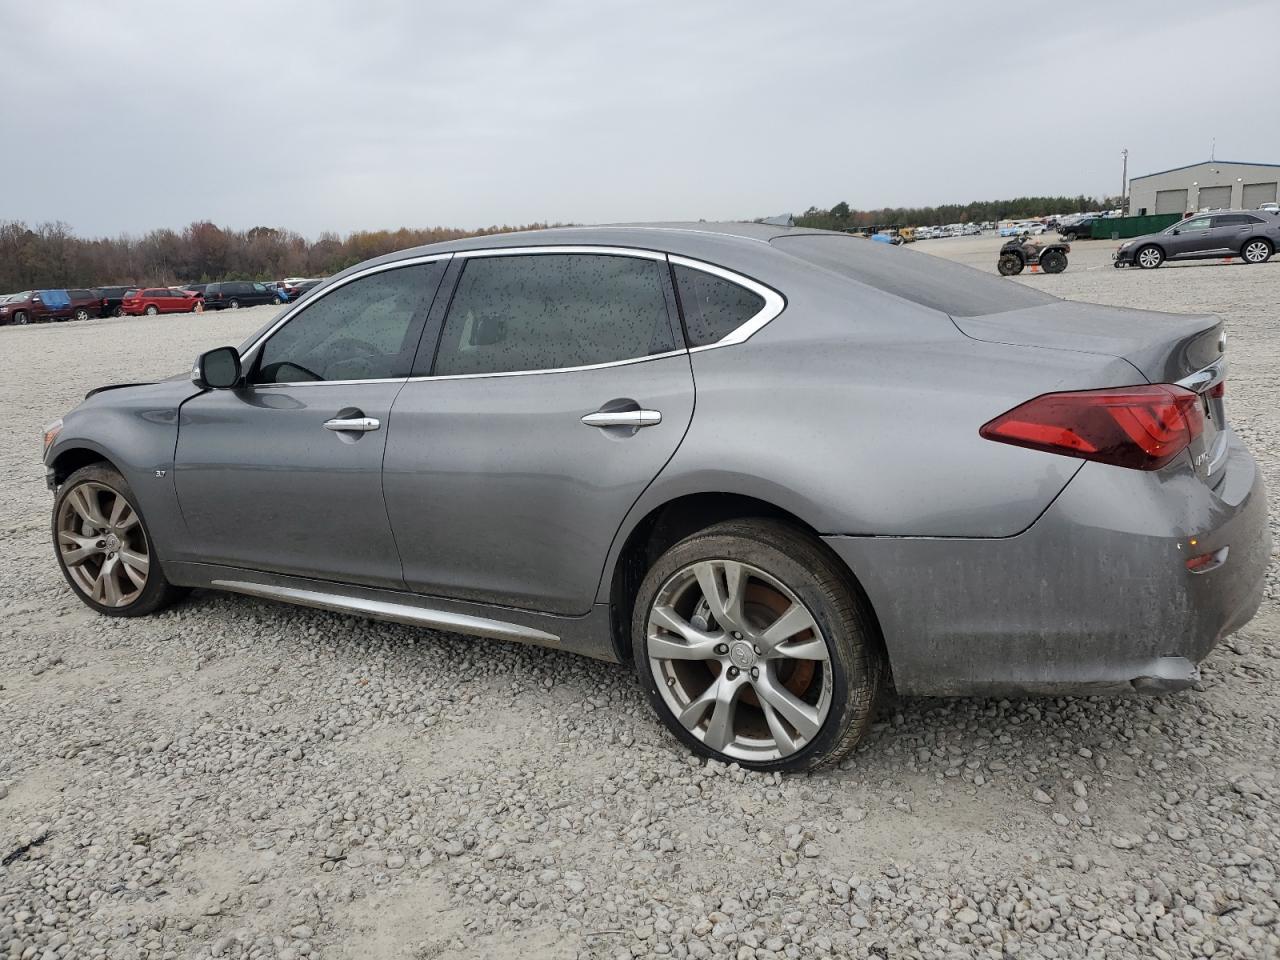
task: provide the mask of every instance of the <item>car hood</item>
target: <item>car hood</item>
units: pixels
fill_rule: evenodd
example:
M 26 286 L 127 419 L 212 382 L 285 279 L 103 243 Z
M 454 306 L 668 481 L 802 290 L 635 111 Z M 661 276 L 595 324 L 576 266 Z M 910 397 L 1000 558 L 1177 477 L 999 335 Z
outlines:
M 85 400 L 113 391 L 152 387 L 168 388 L 159 392 L 172 392 L 176 401 L 180 402 L 202 391 L 191 382 L 189 372 L 183 371 L 162 380 L 118 383 L 101 385 L 90 390 L 85 394 Z

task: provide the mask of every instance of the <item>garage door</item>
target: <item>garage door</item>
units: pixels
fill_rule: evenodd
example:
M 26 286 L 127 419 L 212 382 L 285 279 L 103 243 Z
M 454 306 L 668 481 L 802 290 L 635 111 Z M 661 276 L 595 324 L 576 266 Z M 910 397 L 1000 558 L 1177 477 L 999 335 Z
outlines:
M 1198 209 L 1231 209 L 1232 189 L 1230 185 L 1207 187 L 1199 189 Z
M 1268 183 L 1260 183 L 1244 184 L 1243 191 L 1242 208 L 1247 209 L 1257 209 L 1262 203 L 1277 202 L 1277 181 Z
M 1165 190 L 1157 191 L 1155 211 L 1156 214 L 1183 214 L 1188 211 L 1187 200 L 1188 192 L 1185 188 L 1180 190 Z

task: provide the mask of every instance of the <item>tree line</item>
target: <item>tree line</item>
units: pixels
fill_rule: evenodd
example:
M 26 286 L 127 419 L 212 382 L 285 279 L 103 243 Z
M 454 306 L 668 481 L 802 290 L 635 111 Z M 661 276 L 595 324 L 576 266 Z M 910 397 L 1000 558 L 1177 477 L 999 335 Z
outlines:
M 545 227 L 549 224 L 532 224 L 519 227 L 495 226 L 473 231 L 444 227 L 354 232 L 344 237 L 329 231 L 311 241 L 290 230 L 261 226 L 240 232 L 207 222 L 195 222 L 182 230 L 158 229 L 139 236 L 87 239 L 75 236 L 68 225 L 59 221 L 32 226 L 20 221 L 0 221 L 0 294 L 31 289 L 128 285 L 159 286 L 230 279 L 273 280 L 291 276 L 311 277 L 326 276 L 373 257 L 414 246 L 464 237 Z
M 797 226 L 846 231 L 859 230 L 886 225 L 913 226 L 938 226 L 947 224 L 1036 218 L 1054 214 L 1079 213 L 1120 207 L 1119 197 L 1096 198 L 1079 195 L 1074 197 L 1061 196 L 1021 197 L 1008 200 L 976 201 L 966 204 L 948 204 L 931 207 L 902 207 L 867 210 L 854 209 L 842 201 L 827 209 L 812 207 L 794 219 Z

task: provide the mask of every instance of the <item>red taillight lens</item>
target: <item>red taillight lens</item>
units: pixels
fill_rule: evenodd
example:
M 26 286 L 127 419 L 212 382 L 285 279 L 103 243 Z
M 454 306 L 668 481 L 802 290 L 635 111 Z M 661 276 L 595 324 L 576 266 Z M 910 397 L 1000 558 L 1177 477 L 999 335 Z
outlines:
M 1154 470 L 1165 466 L 1201 434 L 1204 424 L 1200 396 L 1179 386 L 1158 384 L 1098 390 L 1044 394 L 1022 404 L 988 422 L 979 431 L 984 438 L 1053 453 L 1142 470 Z

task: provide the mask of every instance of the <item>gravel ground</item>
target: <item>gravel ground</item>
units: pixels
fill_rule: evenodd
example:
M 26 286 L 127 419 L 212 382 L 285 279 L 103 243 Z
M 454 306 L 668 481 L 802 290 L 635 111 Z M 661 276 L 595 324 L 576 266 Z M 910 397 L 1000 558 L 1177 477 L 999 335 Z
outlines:
M 203 592 L 161 616 L 129 622 L 97 617 L 72 597 L 52 559 L 37 430 L 95 385 L 184 370 L 198 350 L 238 341 L 270 315 L 264 310 L 0 329 L 0 478 L 0 534 L 12 565 L 0 601 L 0 957 L 239 957 L 290 958 L 577 957 L 1280 957 L 1280 743 L 1279 598 L 1275 568 L 1262 614 L 1209 658 L 1197 689 L 1161 699 L 911 700 L 887 705 L 866 743 L 839 768 L 808 776 L 761 775 L 693 759 L 661 730 L 625 669 L 538 649 L 452 636 Z M 1280 492 L 1278 265 L 1178 267 L 1147 273 L 1111 270 L 1109 243 L 1077 244 L 1068 273 L 1022 279 L 1073 299 L 1223 314 L 1231 332 L 1230 415 Z M 995 270 L 995 238 L 926 241 L 916 248 Z

